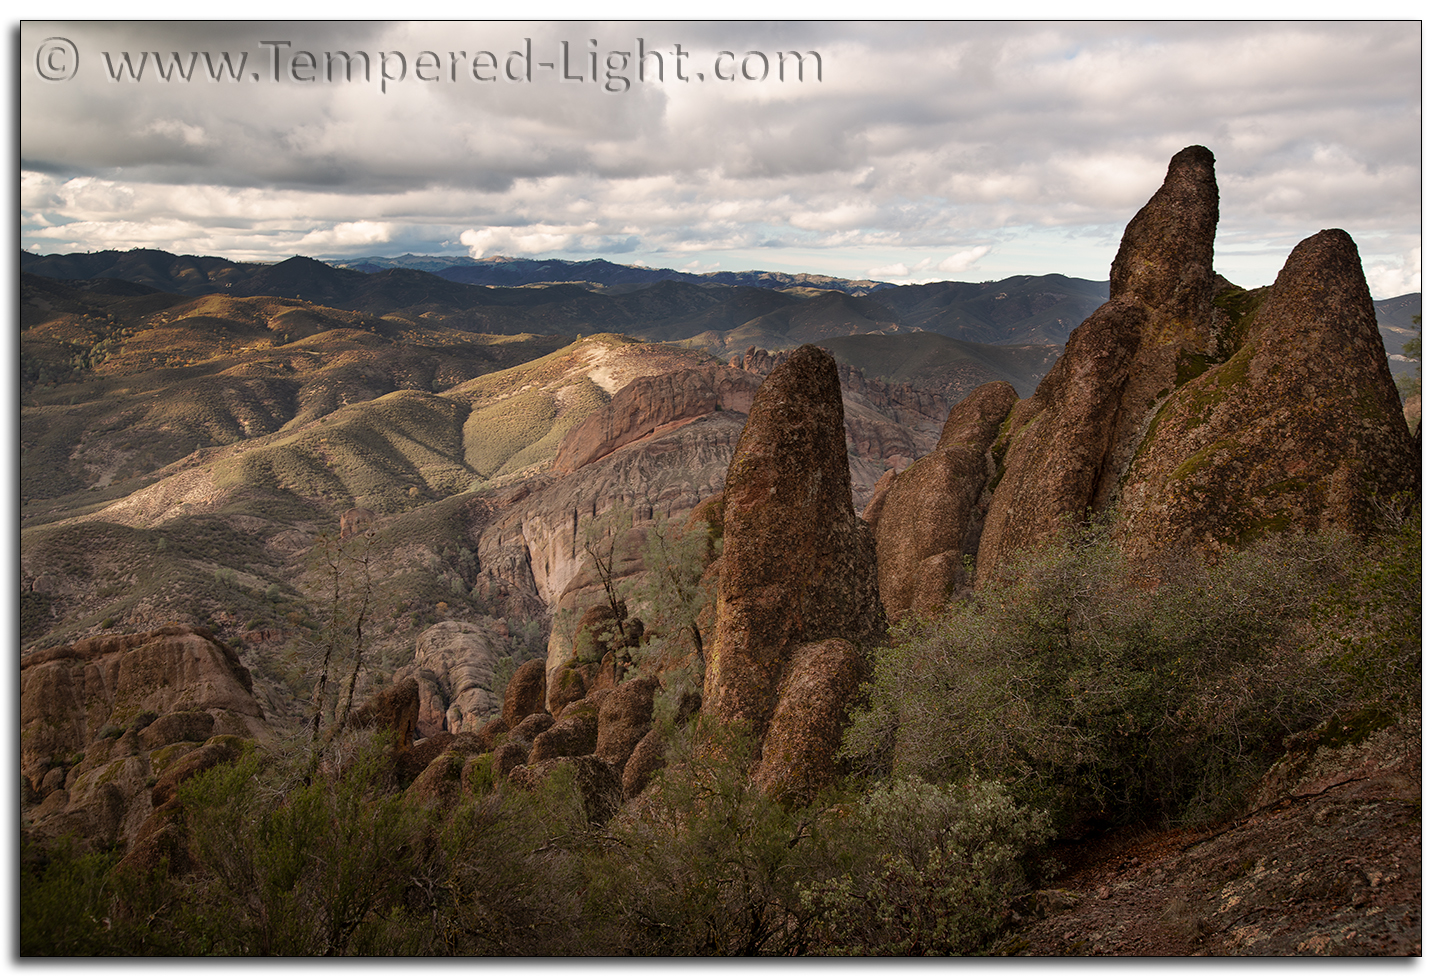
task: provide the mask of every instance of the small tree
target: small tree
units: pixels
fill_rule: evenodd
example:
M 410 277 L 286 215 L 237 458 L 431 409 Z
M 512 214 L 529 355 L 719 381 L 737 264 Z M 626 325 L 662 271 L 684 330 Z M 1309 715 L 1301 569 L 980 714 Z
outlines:
M 319 644 L 319 672 L 312 690 L 310 716 L 307 725 L 311 745 L 310 774 L 315 772 L 323 745 L 343 730 L 348 719 L 365 650 L 365 642 L 374 591 L 372 546 L 373 533 L 368 531 L 343 539 L 325 536 L 317 547 L 316 556 L 325 580 L 326 623 Z M 332 703 L 330 684 L 331 669 L 345 667 L 348 657 L 350 673 L 342 694 Z M 322 737 L 322 728 L 327 711 L 332 717 Z
M 664 646 L 678 640 L 685 643 L 700 661 L 704 670 L 704 642 L 700 627 L 701 614 L 708 603 L 714 602 L 714 584 L 706 581 L 705 572 L 714 557 L 714 546 L 704 526 L 688 530 L 674 522 L 656 522 L 648 533 L 644 553 L 645 573 L 636 586 L 636 596 L 649 607 L 649 618 L 655 643 Z

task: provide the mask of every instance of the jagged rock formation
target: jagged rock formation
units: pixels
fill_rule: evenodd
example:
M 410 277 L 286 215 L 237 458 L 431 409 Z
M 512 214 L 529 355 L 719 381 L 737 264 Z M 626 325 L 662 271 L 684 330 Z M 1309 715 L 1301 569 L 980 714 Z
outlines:
M 506 644 L 497 628 L 504 624 L 487 618 L 476 622 L 444 621 L 433 626 L 418 637 L 414 661 L 395 672 L 394 682 L 414 677 L 418 684 L 419 708 L 417 727 L 420 736 L 429 737 L 444 730 L 456 733 L 479 730 L 499 709 L 500 703 L 491 690 L 497 660 L 506 652 Z
M 1004 474 L 994 493 L 977 556 L 978 578 L 988 578 L 1012 555 L 1055 533 L 1064 519 L 1106 507 L 1146 408 L 1173 383 L 1177 355 L 1206 351 L 1209 344 L 1215 276 L 1212 270 L 1213 243 L 1218 215 L 1218 195 L 1212 152 L 1196 145 L 1174 155 L 1162 187 L 1128 225 L 1111 270 L 1111 298 L 1072 333 L 1064 353 L 1030 399 L 1018 405 L 1009 419 Z
M 69 832 L 100 843 L 131 843 L 153 809 L 151 783 L 173 785 L 186 768 L 181 759 L 209 740 L 266 739 L 271 735 L 252 692 L 250 676 L 232 649 L 201 628 L 171 627 L 141 634 L 109 635 L 32 653 L 21 659 L 20 707 L 22 792 L 38 805 L 26 813 L 37 836 L 53 837 Z
M 978 388 L 952 410 L 935 451 L 880 484 L 863 517 L 875 531 L 879 589 L 889 618 L 896 622 L 910 612 L 933 614 L 953 595 L 964 556 L 975 556 L 987 507 L 987 488 L 997 469 L 991 449 L 1000 425 L 1017 401 L 1015 390 L 1003 380 Z
M 1014 406 L 994 447 L 1002 468 L 976 554 L 978 580 L 992 578 L 1015 556 L 1053 535 L 1063 522 L 1116 508 L 1124 546 L 1137 558 L 1175 546 L 1208 548 L 1243 542 L 1259 531 L 1333 523 L 1363 529 L 1368 495 L 1415 491 L 1420 481 L 1355 248 L 1342 231 L 1326 231 L 1300 245 L 1261 307 L 1211 270 L 1218 201 L 1213 155 L 1195 145 L 1173 156 L 1165 183 L 1127 227 L 1111 272 L 1111 298 L 1073 333 L 1061 358 L 1029 399 Z
M 880 639 L 886 626 L 876 582 L 874 546 L 869 528 L 858 519 L 852 505 L 841 395 L 834 359 L 813 345 L 797 349 L 760 389 L 727 474 L 714 644 L 707 658 L 703 710 L 721 720 L 745 722 L 764 743 L 774 713 L 791 709 L 782 696 L 783 683 L 801 647 L 836 638 L 831 657 L 844 645 L 851 660 L 860 661 L 858 647 Z M 777 745 L 766 761 L 778 773 L 767 782 L 786 790 L 804 785 L 784 783 L 781 773 L 798 747 Z M 826 690 L 832 701 L 817 708 L 835 707 L 855 690 L 841 685 Z
M 1376 513 L 1372 497 L 1420 490 L 1414 448 L 1388 368 L 1371 298 L 1355 244 L 1344 231 L 1325 230 L 1297 245 L 1255 315 L 1233 323 L 1236 351 L 1180 387 L 1160 408 L 1131 466 L 1120 500 L 1117 530 L 1126 547 L 1138 557 L 1175 549 L 1211 549 L 1245 542 L 1263 532 L 1336 526 L 1351 532 L 1371 531 Z

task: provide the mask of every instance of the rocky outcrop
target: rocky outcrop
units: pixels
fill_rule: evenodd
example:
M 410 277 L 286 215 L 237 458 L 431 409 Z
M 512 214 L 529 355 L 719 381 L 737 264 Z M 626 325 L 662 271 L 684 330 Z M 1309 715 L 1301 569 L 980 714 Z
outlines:
M 1179 549 L 1206 550 L 1244 543 L 1264 532 L 1334 526 L 1352 532 L 1370 532 L 1377 509 L 1372 502 L 1399 492 L 1419 493 L 1413 444 L 1390 373 L 1357 249 L 1345 231 L 1325 230 L 1297 245 L 1251 321 L 1236 323 L 1237 351 L 1187 382 L 1161 406 L 1132 465 L 1120 501 L 1117 533 L 1135 558 Z
M 545 661 L 540 659 L 533 659 L 522 664 L 514 673 L 507 687 L 501 717 L 508 729 L 514 729 L 524 720 L 533 714 L 546 712 L 545 702 L 546 680 Z
M 1002 467 L 976 555 L 978 579 L 994 577 L 1015 556 L 1052 536 L 1064 522 L 1115 509 L 1119 517 L 1115 532 L 1136 559 L 1178 546 L 1203 550 L 1245 542 L 1261 531 L 1329 524 L 1365 529 L 1369 497 L 1416 491 L 1420 477 L 1377 331 L 1375 313 L 1352 241 L 1342 231 L 1326 231 L 1300 244 L 1272 289 L 1244 294 L 1211 270 L 1218 197 L 1212 153 L 1195 145 L 1174 156 L 1164 184 L 1128 226 L 1111 270 L 1111 298 L 1073 333 L 1061 358 L 1030 399 L 1015 405 L 994 446 Z
M 351 714 L 350 725 L 355 728 L 371 728 L 391 731 L 394 736 L 395 749 L 407 750 L 415 740 L 420 708 L 419 686 L 415 678 L 409 677 L 381 689 L 358 709 Z
M 248 738 L 266 738 L 270 735 L 260 706 L 253 695 L 251 677 L 233 650 L 204 629 L 176 626 L 138 634 L 105 635 L 31 653 L 21 658 L 20 695 L 21 773 L 39 788 L 51 770 L 96 745 L 111 753 L 108 733 L 117 738 L 130 727 L 136 753 L 159 748 L 169 729 L 176 738 L 189 736 L 202 721 L 189 718 L 167 719 L 172 714 L 205 713 L 210 719 L 207 735 L 229 733 Z M 141 731 L 149 731 L 144 746 L 139 738 Z
M 986 490 L 997 469 L 991 449 L 1000 425 L 1017 401 L 1016 392 L 1003 380 L 980 387 L 952 410 L 935 451 L 885 481 L 863 515 L 875 532 L 879 590 L 889 618 L 897 622 L 909 613 L 934 614 L 953 594 L 964 556 L 975 557 L 987 505 Z
M 411 781 L 406 790 L 410 796 L 425 803 L 445 807 L 453 806 L 459 799 L 465 783 L 464 773 L 471 760 L 483 751 L 480 737 L 474 733 L 452 737 L 447 733 L 419 745 L 412 753 L 431 753 L 421 747 L 431 744 L 433 740 L 439 741 L 425 765 Z
M 609 404 L 591 414 L 562 438 L 551 470 L 567 475 L 633 442 L 670 431 L 688 422 L 722 410 L 746 414 L 762 380 L 754 374 L 718 366 L 710 366 L 639 378 L 617 391 Z
M 375 512 L 367 508 L 355 507 L 344 512 L 340 518 L 340 538 L 344 540 L 374 527 L 377 517 Z
M 1177 356 L 1205 352 L 1212 344 L 1213 244 L 1218 216 L 1218 194 L 1212 153 L 1195 145 L 1173 156 L 1164 184 L 1128 225 L 1111 271 L 1110 298 L 1073 332 L 1061 357 L 1030 399 L 1016 408 L 1010 420 L 1003 475 L 996 488 L 977 554 L 978 579 L 991 577 L 1012 556 L 1053 535 L 1066 519 L 1079 518 L 1108 506 L 1147 411 L 1174 383 Z
M 798 349 L 771 375 L 758 393 L 726 478 L 722 556 L 718 560 L 718 591 L 714 645 L 707 658 L 703 710 L 721 720 L 743 722 L 764 741 L 791 658 L 801 646 L 835 637 L 863 645 L 880 640 L 885 631 L 885 616 L 877 589 L 874 547 L 869 528 L 858 519 L 852 505 L 841 396 L 834 359 L 813 345 Z
M 417 729 L 420 736 L 429 737 L 443 730 L 455 733 L 478 730 L 500 710 L 500 702 L 492 690 L 496 662 L 508 650 L 496 622 L 482 618 L 478 621 L 443 621 L 426 630 L 417 639 L 414 661 L 395 672 L 394 681 L 414 678 L 418 684 L 419 706 Z
M 203 769 L 237 758 L 246 740 L 271 738 L 246 671 L 230 648 L 199 628 L 171 627 L 140 634 L 112 634 L 28 654 L 20 666 L 20 771 L 23 783 L 22 798 L 31 802 L 23 814 L 34 836 L 44 840 L 70 833 L 85 844 L 132 846 L 160 829 L 156 810 L 173 803 L 177 785 Z

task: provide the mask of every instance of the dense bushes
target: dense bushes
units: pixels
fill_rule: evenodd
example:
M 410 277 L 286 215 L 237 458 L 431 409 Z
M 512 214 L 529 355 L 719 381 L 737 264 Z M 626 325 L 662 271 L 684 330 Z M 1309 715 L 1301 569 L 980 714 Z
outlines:
M 1225 813 L 1276 757 L 1286 735 L 1309 729 L 1340 711 L 1367 708 L 1383 698 L 1401 708 L 1419 693 L 1404 677 L 1420 673 L 1420 516 L 1395 535 L 1369 545 L 1337 534 L 1277 536 L 1208 563 L 1178 559 L 1134 576 L 1103 526 L 1075 529 L 936 622 L 903 627 L 894 646 L 878 651 L 869 707 L 857 714 L 843 752 L 864 769 L 950 782 L 975 775 L 1009 782 L 1022 798 L 1054 810 L 1067 821 L 1098 816 L 1111 823 L 1168 817 L 1203 819 Z
M 75 856 L 61 848 L 47 861 L 27 849 L 22 944 L 26 953 L 307 954 L 743 954 L 980 952 L 994 935 L 1024 880 L 1023 858 L 1046 833 L 1042 817 L 1019 807 L 994 783 L 942 789 L 913 781 L 880 785 L 862 796 L 840 792 L 800 808 L 782 805 L 748 784 L 750 745 L 743 736 L 698 719 L 675 730 L 670 764 L 644 802 L 603 826 L 592 823 L 564 767 L 532 794 L 502 781 L 489 790 L 467 793 L 450 809 L 397 791 L 384 751 L 365 741 L 347 757 L 333 751 L 312 782 L 303 782 L 304 750 L 289 758 L 257 751 L 188 780 L 181 789 L 191 874 L 109 872 L 115 856 Z
M 1372 729 L 1418 709 L 1421 689 L 1421 530 L 1416 514 L 1372 542 L 1325 534 L 1271 539 L 1208 563 L 1179 561 L 1134 575 L 1102 527 L 1075 530 L 936 622 L 899 628 L 895 645 L 877 651 L 869 702 L 855 716 L 842 750 L 855 775 L 808 805 L 782 804 L 750 786 L 753 742 L 693 711 L 695 673 L 673 675 L 656 711 L 669 762 L 644 795 L 605 825 L 593 824 L 564 766 L 534 793 L 516 788 L 481 759 L 466 790 L 446 804 L 401 792 L 384 745 L 357 734 L 336 739 L 312 776 L 306 755 L 257 751 L 186 781 L 180 793 L 191 873 L 141 876 L 111 869 L 116 855 L 21 847 L 21 948 L 29 953 L 410 954 L 669 954 L 980 953 L 994 946 L 1017 899 L 1039 881 L 1052 828 L 1226 814 L 1294 734 L 1324 725 Z

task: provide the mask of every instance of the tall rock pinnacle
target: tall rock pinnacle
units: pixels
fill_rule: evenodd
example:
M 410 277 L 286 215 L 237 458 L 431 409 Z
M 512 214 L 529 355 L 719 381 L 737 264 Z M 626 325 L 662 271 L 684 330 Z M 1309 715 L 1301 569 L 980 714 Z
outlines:
M 1196 145 L 1174 155 L 1164 184 L 1128 225 L 1111 270 L 1111 298 L 1073 333 L 1062 356 L 1031 398 L 1012 409 L 993 448 L 1004 470 L 991 500 L 976 559 L 980 581 L 998 575 L 1010 559 L 1052 536 L 1064 521 L 1114 510 L 1117 536 L 1135 560 L 1173 549 L 1209 550 L 1243 544 L 1264 531 L 1334 525 L 1356 531 L 1369 530 L 1376 500 L 1419 491 L 1416 443 L 1408 436 L 1355 245 L 1343 230 L 1324 231 L 1298 245 L 1271 289 L 1245 293 L 1215 274 L 1211 267 L 1218 207 L 1213 155 Z
M 726 477 L 723 549 L 719 567 L 715 638 L 707 663 L 702 710 L 725 721 L 743 720 L 765 743 L 773 713 L 804 716 L 813 733 L 829 741 L 838 735 L 845 704 L 860 678 L 860 647 L 884 636 L 885 619 L 877 588 L 874 548 L 869 529 L 853 511 L 840 386 L 834 359 L 815 346 L 802 346 L 769 376 L 758 392 Z M 774 787 L 789 789 L 779 770 L 794 767 L 795 753 L 815 754 L 828 765 L 837 743 L 801 745 L 779 750 L 780 736 L 768 752 Z M 785 686 L 803 695 L 823 694 L 827 701 L 802 710 L 794 703 L 778 710 Z M 798 662 L 815 664 L 845 681 L 812 682 L 794 673 Z M 801 650 L 832 638 L 824 653 Z M 817 771 L 799 771 L 805 780 Z
M 1179 354 L 1204 352 L 1211 347 L 1211 304 L 1216 280 L 1211 266 L 1219 200 L 1212 152 L 1195 145 L 1173 156 L 1163 185 L 1127 226 L 1111 271 L 1111 297 L 1073 332 L 1061 357 L 1030 399 L 1013 410 L 1004 437 L 1008 438 L 1003 476 L 994 493 L 976 559 L 979 580 L 993 576 L 1010 557 L 1053 534 L 1067 518 L 1080 518 L 1111 503 L 1129 455 L 1140 438 L 1147 413 L 1175 382 L 1175 361 Z
M 1333 525 L 1354 532 L 1370 531 L 1376 509 L 1371 500 L 1388 500 L 1394 493 L 1418 493 L 1415 446 L 1408 433 L 1375 318 L 1375 311 L 1355 244 L 1343 230 L 1324 230 L 1297 245 L 1230 356 L 1181 386 L 1159 410 L 1131 467 L 1121 498 L 1117 530 L 1124 545 L 1136 558 L 1175 548 L 1208 549 L 1243 543 L 1263 532 Z

